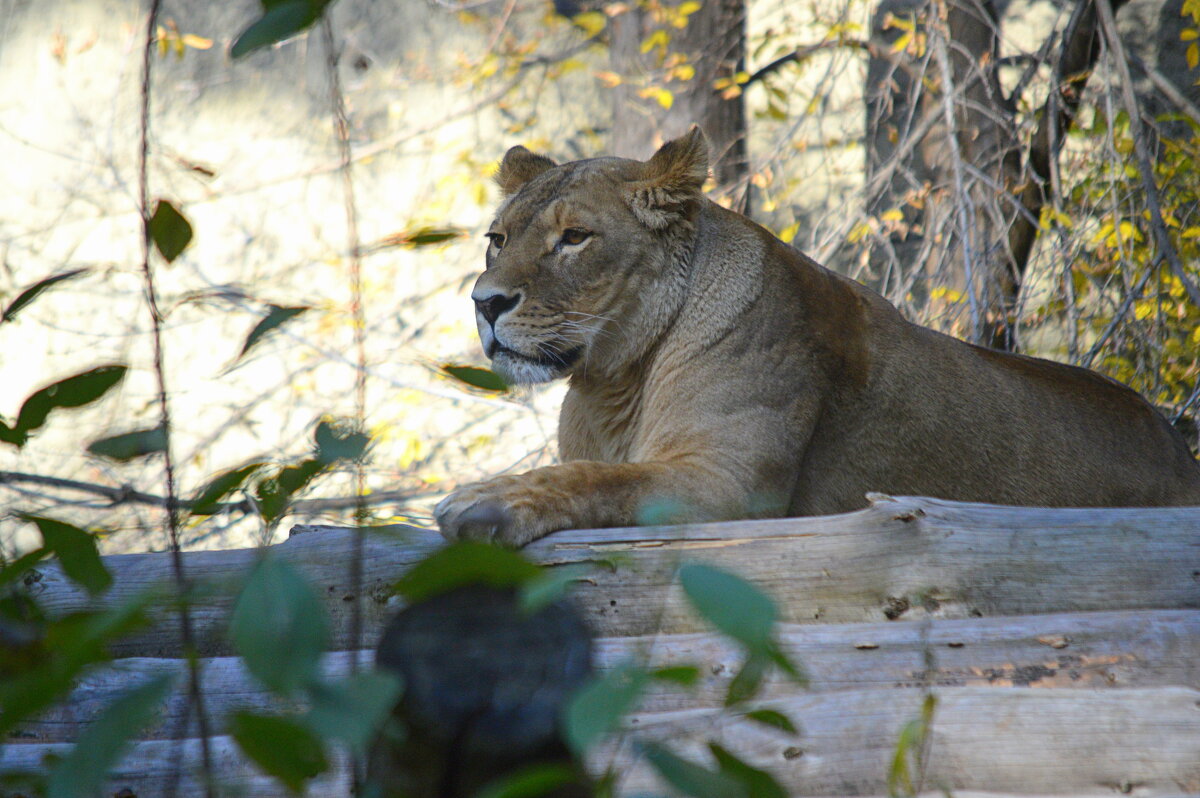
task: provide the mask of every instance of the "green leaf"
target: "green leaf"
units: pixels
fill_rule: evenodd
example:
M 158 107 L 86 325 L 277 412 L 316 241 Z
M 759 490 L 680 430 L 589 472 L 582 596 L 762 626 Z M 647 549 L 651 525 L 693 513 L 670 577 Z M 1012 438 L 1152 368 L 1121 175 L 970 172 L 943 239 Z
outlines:
M 514 551 L 482 542 L 462 541 L 447 545 L 415 565 L 395 585 L 396 591 L 413 603 L 467 584 L 483 584 L 495 587 L 514 587 L 531 582 L 541 575 L 542 569 Z
M 54 408 L 76 408 L 96 401 L 122 380 L 128 370 L 125 365 L 105 365 L 69 377 L 39 389 L 24 401 L 14 426 L 10 428 L 0 421 L 0 440 L 21 447 L 28 439 L 29 433 L 41 427 Z
M 344 460 L 356 460 L 362 457 L 370 441 L 370 436 L 364 432 L 356 431 L 351 424 L 336 424 L 322 420 L 316 427 L 314 437 L 317 450 L 317 459 L 327 465 Z
M 696 684 L 700 677 L 700 670 L 696 666 L 684 665 L 659 668 L 651 671 L 651 677 L 657 681 L 673 683 L 686 687 L 690 687 Z
M 80 268 L 58 273 L 45 278 L 35 283 L 20 293 L 5 309 L 0 317 L 0 324 L 12 321 L 19 312 L 31 303 L 46 290 L 60 283 L 81 276 L 91 270 L 84 268 Z
M 699 613 L 722 633 L 740 642 L 752 651 L 758 650 L 765 654 L 772 641 L 771 635 L 777 615 L 775 604 L 768 596 L 746 580 L 730 572 L 703 564 L 689 564 L 680 568 L 680 581 L 689 600 Z
M 106 708 L 96 720 L 89 724 L 79 736 L 72 750 L 52 766 L 47 781 L 47 798 L 75 798 L 102 793 L 110 770 L 114 767 L 130 740 L 144 729 L 153 719 L 156 711 L 166 698 L 172 679 L 165 675 L 153 679 L 127 692 Z
M 589 748 L 602 737 L 616 730 L 624 716 L 636 707 L 650 680 L 650 675 L 646 670 L 631 663 L 624 663 L 603 674 L 595 676 L 585 684 L 572 696 L 564 710 L 564 735 L 569 747 L 578 757 L 583 757 Z
M 147 592 L 138 594 L 107 610 L 72 613 L 49 622 L 40 640 L 33 644 L 37 666 L 6 674 L 0 682 L 0 739 L 4 738 L 24 719 L 40 712 L 66 696 L 75 685 L 81 672 L 94 663 L 110 659 L 108 643 L 147 624 L 145 608 L 158 597 L 153 593 Z M 11 653 L 0 647 L 0 654 Z
M 273 475 L 260 481 L 255 487 L 255 494 L 260 515 L 268 524 L 276 522 L 285 515 L 295 494 L 304 488 L 326 468 L 318 459 L 308 459 L 295 465 L 284 467 Z
M 490 392 L 503 393 L 509 391 L 509 386 L 499 375 L 488 369 L 471 366 L 463 366 L 448 364 L 441 365 L 441 371 L 451 377 L 471 387 Z
M 218 503 L 243 485 L 248 478 L 263 468 L 265 464 L 260 462 L 256 462 L 217 475 L 208 482 L 196 495 L 192 500 L 190 511 L 192 515 L 211 515 L 218 511 Z
M 741 668 L 731 681 L 727 690 L 725 701 L 725 706 L 733 706 L 746 701 L 754 697 L 760 689 L 770 661 L 763 654 L 756 652 L 751 652 Z
M 103 438 L 92 442 L 86 449 L 89 453 L 125 462 L 136 458 L 164 452 L 167 446 L 167 438 L 164 427 L 160 425 L 153 427 Z
M 324 738 L 333 738 L 344 742 L 357 754 L 364 754 L 376 733 L 390 714 L 402 691 L 401 680 L 395 674 L 379 671 L 369 671 L 356 674 L 336 682 L 316 684 L 312 691 L 312 705 L 305 719 L 308 726 Z
M 245 340 L 242 348 L 235 361 L 236 362 L 240 360 L 269 333 L 294 318 L 311 309 L 307 306 L 297 306 L 287 307 L 271 304 L 269 313 L 255 325 Z
M 643 742 L 638 745 L 642 753 L 663 779 L 682 794 L 694 798 L 740 798 L 750 795 L 740 782 L 724 773 L 712 771 L 680 757 L 661 744 L 650 742 Z
M 0 588 L 16 580 L 42 560 L 50 556 L 52 552 L 46 546 L 25 553 L 12 562 L 5 565 L 0 571 Z
M 559 788 L 581 780 L 579 774 L 570 766 L 563 764 L 534 764 L 486 785 L 474 798 L 539 798 Z
M 919 717 L 910 721 L 903 726 L 899 734 L 887 776 L 888 795 L 915 795 L 909 763 L 910 755 L 918 769 L 922 766 L 923 750 L 927 736 L 931 727 L 937 699 L 930 693 L 925 696 Z
M 193 229 L 188 221 L 171 202 L 159 199 L 156 204 L 154 212 L 149 221 L 149 232 L 152 240 L 160 253 L 168 263 L 173 262 L 189 244 L 193 237 Z
M 756 768 L 746 763 L 718 744 L 709 742 L 709 748 L 717 761 L 720 773 L 744 785 L 744 794 L 751 798 L 789 798 L 785 789 L 767 772 Z
M 429 246 L 439 244 L 463 236 L 463 231 L 456 228 L 445 228 L 423 227 L 407 235 L 405 243 L 411 247 Z
M 100 594 L 110 586 L 112 578 L 102 561 L 97 549 L 95 536 L 69 523 L 30 514 L 18 513 L 18 517 L 36 525 L 41 533 L 45 549 L 57 555 L 64 573 L 73 581 L 82 586 L 93 596 Z
M 235 649 L 243 658 L 247 669 L 268 688 L 281 695 L 293 695 L 317 682 L 321 655 L 328 644 L 328 620 L 325 608 L 309 584 L 294 567 L 276 557 L 268 555 L 262 558 L 252 571 L 236 603 L 231 620 L 230 635 Z
M 767 709 L 758 709 L 746 713 L 745 717 L 758 723 L 768 726 L 796 735 L 798 731 L 790 719 L 784 714 L 775 710 Z
M 282 782 L 289 792 L 299 795 L 307 781 L 326 771 L 330 767 L 321 742 L 308 728 L 292 719 L 279 716 L 263 715 L 244 711 L 234 713 L 230 720 L 230 732 L 244 753 L 267 773 Z
M 791 661 L 779 646 L 778 641 L 773 639 L 768 645 L 765 652 L 768 658 L 795 683 L 802 687 L 807 687 L 809 683 L 808 676 L 801 667 Z
M 326 3 L 319 0 L 291 0 L 287 2 L 274 2 L 269 5 L 262 17 L 242 32 L 231 48 L 231 57 L 238 59 L 258 49 L 274 44 L 304 31 L 318 19 Z
M 521 586 L 518 599 L 520 608 L 524 613 L 532 615 L 562 598 L 573 584 L 585 578 L 592 568 L 582 564 L 573 564 L 541 569 L 538 575 Z

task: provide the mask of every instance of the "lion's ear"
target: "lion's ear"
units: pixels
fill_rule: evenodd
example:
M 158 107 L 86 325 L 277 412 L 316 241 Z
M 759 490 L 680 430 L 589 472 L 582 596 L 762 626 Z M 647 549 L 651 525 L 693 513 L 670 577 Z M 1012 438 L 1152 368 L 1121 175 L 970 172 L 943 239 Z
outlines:
M 530 181 L 545 171 L 557 165 L 549 158 L 534 153 L 522 146 L 518 145 L 508 150 L 501 162 L 495 180 L 506 197 L 514 194 Z
M 708 144 L 705 136 L 698 126 L 694 126 L 687 134 L 664 144 L 645 165 L 644 177 L 633 184 L 631 202 L 634 213 L 652 229 L 663 229 L 683 213 L 688 202 L 701 198 L 703 185 L 708 175 Z

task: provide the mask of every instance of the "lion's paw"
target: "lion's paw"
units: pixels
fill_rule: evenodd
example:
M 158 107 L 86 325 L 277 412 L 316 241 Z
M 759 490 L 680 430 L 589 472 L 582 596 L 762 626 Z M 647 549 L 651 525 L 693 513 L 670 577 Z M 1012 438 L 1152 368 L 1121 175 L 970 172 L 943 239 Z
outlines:
M 542 536 L 550 531 L 529 508 L 534 504 L 523 485 L 513 477 L 500 477 L 491 480 L 471 484 L 458 489 L 441 501 L 435 509 L 435 517 L 441 532 L 448 540 L 467 540 L 491 542 L 516 547 Z

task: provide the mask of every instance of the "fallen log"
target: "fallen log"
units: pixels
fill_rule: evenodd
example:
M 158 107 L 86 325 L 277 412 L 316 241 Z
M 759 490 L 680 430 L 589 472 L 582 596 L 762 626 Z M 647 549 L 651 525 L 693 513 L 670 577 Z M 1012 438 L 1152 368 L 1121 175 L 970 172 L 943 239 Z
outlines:
M 846 515 L 662 527 L 563 531 L 529 545 L 524 552 L 546 566 L 589 562 L 597 567 L 575 590 L 582 609 L 598 636 L 631 636 L 702 631 L 702 625 L 672 583 L 681 560 L 701 560 L 739 572 L 767 590 L 779 603 L 783 621 L 797 623 L 849 623 L 929 617 L 949 618 L 1124 609 L 1200 609 L 1200 508 L 1064 509 L 1005 507 L 920 498 L 875 496 L 872 507 Z M 350 606 L 361 594 L 367 644 L 398 605 L 390 585 L 413 564 L 442 544 L 437 533 L 406 526 L 367 532 L 360 590 L 348 581 L 354 531 L 333 527 L 296 527 L 294 536 L 272 550 L 304 571 L 322 595 L 333 619 L 334 649 L 350 648 Z M 116 578 L 100 604 L 113 605 L 151 587 L 170 584 L 170 565 L 165 553 L 112 555 L 104 559 Z M 256 549 L 186 552 L 183 562 L 190 578 L 206 584 L 233 586 L 262 553 Z M 197 597 L 192 616 L 201 656 L 231 654 L 224 634 L 232 591 L 210 590 Z M 53 615 L 94 605 L 52 563 L 31 574 L 26 586 Z M 173 658 L 180 653 L 175 619 L 161 617 L 149 631 L 116 644 L 115 654 Z
M 1101 691 L 1058 689 L 961 687 L 934 690 L 937 698 L 924 789 L 1060 795 L 1131 793 L 1144 797 L 1200 792 L 1200 690 L 1170 687 Z M 706 760 L 705 743 L 719 742 L 752 765 L 772 772 L 791 796 L 886 794 L 888 770 L 902 726 L 918 716 L 925 692 L 914 687 L 796 695 L 767 703 L 792 719 L 800 733 L 791 734 L 757 724 L 728 711 L 712 710 L 636 714 L 628 722 L 638 735 L 667 742 L 678 753 L 697 761 Z M 142 798 L 164 795 L 170 780 L 181 774 L 180 795 L 201 794 L 195 776 L 198 754 L 196 740 L 135 742 L 110 781 L 112 794 L 126 788 Z M 627 736 L 596 752 L 594 762 L 601 767 L 611 763 L 620 775 L 619 794 L 630 795 L 664 789 L 645 763 L 635 759 Z M 279 786 L 266 780 L 241 759 L 227 737 L 212 738 L 219 779 L 249 796 L 278 796 Z M 44 754 L 66 752 L 67 744 L 11 744 L 0 750 L 0 769 L 37 768 Z M 308 793 L 313 796 L 346 795 L 344 761 Z
M 1101 691 L 1023 688 L 1010 689 L 962 688 L 938 690 L 923 783 L 926 788 L 1064 794 L 1109 791 L 1147 795 L 1200 792 L 1200 692 L 1182 687 Z M 749 764 L 771 771 L 792 796 L 886 791 L 886 777 L 901 727 L 919 716 L 923 692 L 913 689 L 792 696 L 769 704 L 790 717 L 801 733 L 792 736 L 734 716 L 705 711 L 635 716 L 629 722 L 648 738 L 665 740 L 679 753 L 700 760 L 710 739 L 738 753 Z M 628 796 L 656 788 L 660 782 L 645 763 L 628 761 L 620 754 L 618 793 Z
M 919 686 L 1067 687 L 1104 688 L 1183 686 L 1200 689 L 1200 611 L 1163 610 L 938 620 L 923 624 L 782 625 L 780 632 L 781 647 L 808 672 L 811 693 Z M 636 657 L 648 657 L 651 666 L 697 665 L 702 675 L 696 691 L 660 688 L 646 697 L 642 710 L 653 713 L 720 707 L 743 655 L 733 642 L 714 634 L 684 634 L 637 638 L 601 638 L 594 643 L 598 668 L 602 670 Z M 10 739 L 10 743 L 57 742 L 75 740 L 82 728 L 135 681 L 164 673 L 184 674 L 183 660 L 127 657 L 88 675 L 65 701 L 37 719 L 23 723 Z M 221 733 L 220 719 L 237 709 L 268 710 L 278 702 L 251 677 L 237 657 L 218 657 L 202 661 L 202 688 L 208 713 Z M 180 677 L 155 726 L 143 733 L 143 740 L 195 736 L 195 728 L 187 726 L 185 681 Z M 761 699 L 784 698 L 799 692 L 794 682 L 772 677 L 764 686 Z M 348 674 L 351 652 L 331 652 L 324 657 L 324 671 L 332 677 Z M 361 651 L 360 668 L 371 664 L 374 652 Z M 926 671 L 927 650 L 934 669 Z

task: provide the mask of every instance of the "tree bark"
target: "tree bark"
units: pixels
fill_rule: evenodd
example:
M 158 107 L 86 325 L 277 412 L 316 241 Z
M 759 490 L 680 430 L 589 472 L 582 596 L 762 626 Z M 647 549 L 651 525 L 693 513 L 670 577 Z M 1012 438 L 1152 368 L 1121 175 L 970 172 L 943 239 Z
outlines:
M 613 70 L 623 81 L 613 89 L 613 151 L 617 156 L 647 159 L 663 142 L 686 133 L 693 124 L 699 124 L 708 136 L 712 150 L 713 173 L 719 186 L 730 186 L 745 177 L 747 166 L 745 102 L 739 90 L 714 90 L 714 83 L 723 78 L 730 80 L 745 68 L 745 0 L 703 0 L 700 9 L 688 16 L 686 27 L 677 27 L 661 6 L 633 3 L 610 19 L 610 57 Z M 670 108 L 664 108 L 657 95 L 644 92 L 655 87 L 666 89 L 672 96 Z M 671 67 L 686 64 L 694 69 L 694 76 L 684 81 Z M 664 32 L 670 41 L 644 51 L 643 44 Z

